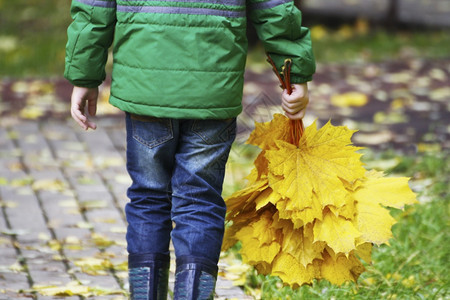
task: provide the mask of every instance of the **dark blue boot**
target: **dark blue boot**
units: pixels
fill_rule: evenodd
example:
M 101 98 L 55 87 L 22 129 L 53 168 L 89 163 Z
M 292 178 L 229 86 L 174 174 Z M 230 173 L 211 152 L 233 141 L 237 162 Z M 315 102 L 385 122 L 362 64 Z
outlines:
M 190 257 L 183 257 L 177 258 L 176 263 L 177 263 L 175 284 L 174 293 L 174 300 L 210 300 L 214 299 L 214 292 L 218 269 L 217 264 L 207 259 L 202 258 Z
M 168 280 L 170 260 L 169 255 L 161 254 L 153 254 L 146 253 L 142 254 L 130 254 L 128 258 L 130 291 L 131 300 L 166 300 L 168 293 Z

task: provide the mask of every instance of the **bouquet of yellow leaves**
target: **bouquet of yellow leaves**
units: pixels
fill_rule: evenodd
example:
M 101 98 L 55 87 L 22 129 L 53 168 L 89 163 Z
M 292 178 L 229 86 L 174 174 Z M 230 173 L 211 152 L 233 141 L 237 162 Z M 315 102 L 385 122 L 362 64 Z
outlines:
M 229 225 L 226 231 L 223 248 L 228 249 L 238 241 L 242 243 L 241 254 L 244 262 L 254 266 L 259 273 L 279 276 L 285 284 L 295 287 L 312 283 L 313 279 L 325 279 L 338 286 L 347 281 L 355 281 L 365 269 L 360 259 L 370 263 L 372 246 L 387 243 L 392 236 L 391 228 L 395 221 L 386 207 L 403 208 L 403 205 L 416 203 L 415 195 L 408 186 L 408 178 L 385 178 L 382 172 L 366 171 L 360 159 L 359 148 L 351 145 L 351 137 L 355 131 L 343 126 L 334 126 L 329 122 L 318 130 L 315 122 L 304 130 L 301 121 L 292 121 L 280 114 L 275 114 L 273 120 L 267 123 L 257 123 L 247 142 L 257 146 L 262 150 L 254 163 L 255 167 L 247 177 L 248 183 L 247 187 L 226 199 L 228 209 L 227 218 Z

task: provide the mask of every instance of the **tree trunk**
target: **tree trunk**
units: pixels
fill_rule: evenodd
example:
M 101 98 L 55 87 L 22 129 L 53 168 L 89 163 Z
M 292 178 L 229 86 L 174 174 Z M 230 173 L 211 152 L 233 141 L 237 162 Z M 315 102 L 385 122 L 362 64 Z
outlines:
M 398 6 L 399 0 L 390 0 L 385 22 L 388 29 L 395 30 L 397 29 L 398 25 L 398 17 L 399 19 L 398 12 Z

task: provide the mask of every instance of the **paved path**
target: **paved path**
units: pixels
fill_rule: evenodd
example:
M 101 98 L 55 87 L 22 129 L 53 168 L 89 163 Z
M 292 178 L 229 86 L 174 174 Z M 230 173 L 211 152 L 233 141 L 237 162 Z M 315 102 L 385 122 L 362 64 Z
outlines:
M 125 134 L 123 121 L 118 117 L 100 119 L 98 131 L 86 133 L 81 131 L 70 121 L 59 120 L 37 122 L 3 118 L 0 133 L 0 299 L 53 299 L 53 297 L 32 293 L 32 287 L 55 285 L 59 287 L 78 281 L 85 287 L 99 287 L 115 294 L 94 297 L 94 299 L 126 299 L 123 293 L 128 288 L 127 273 L 124 268 L 127 259 L 124 236 L 126 225 L 123 208 L 127 200 L 125 193 L 129 183 L 124 164 L 124 148 Z M 233 287 L 231 282 L 219 277 L 217 285 L 217 299 L 245 298 L 243 292 L 237 287 Z M 170 281 L 173 287 L 175 262 L 173 260 Z M 67 299 L 80 299 L 77 295 Z
M 103 89 L 99 107 L 101 113 L 106 116 L 99 119 L 98 130 L 86 133 L 79 129 L 68 117 L 69 88 L 65 80 L 0 81 L 0 299 L 54 299 L 39 293 L 32 293 L 32 287 L 47 286 L 67 286 L 67 291 L 99 287 L 116 294 L 93 297 L 97 299 L 125 299 L 124 293 L 127 289 L 126 256 L 124 235 L 126 227 L 123 208 L 127 200 L 125 192 L 130 183 L 125 170 L 124 147 L 125 137 L 123 115 L 106 104 L 107 88 Z M 403 153 L 413 154 L 423 151 L 449 151 L 450 147 L 450 60 L 431 61 L 413 60 L 348 66 L 338 65 L 320 66 L 311 86 L 311 101 L 305 123 L 317 118 L 321 124 L 331 119 L 334 125 L 343 124 L 360 131 L 354 136 L 354 143 L 374 149 L 397 149 Z M 274 112 L 279 112 L 279 89 L 271 71 L 253 66 L 247 71 L 247 81 L 244 91 L 244 110 L 239 119 L 239 133 L 237 143 L 243 142 L 252 128 L 253 121 L 268 121 Z M 243 292 L 221 276 L 218 281 L 217 299 L 235 298 L 245 299 Z M 332 97 L 354 91 L 367 96 L 366 105 L 353 107 L 351 97 L 335 101 Z M 226 260 L 222 260 L 221 270 L 226 269 Z M 82 287 L 72 285 L 75 281 L 81 283 Z M 172 283 L 175 263 L 172 261 Z M 67 299 L 81 299 L 77 295 Z

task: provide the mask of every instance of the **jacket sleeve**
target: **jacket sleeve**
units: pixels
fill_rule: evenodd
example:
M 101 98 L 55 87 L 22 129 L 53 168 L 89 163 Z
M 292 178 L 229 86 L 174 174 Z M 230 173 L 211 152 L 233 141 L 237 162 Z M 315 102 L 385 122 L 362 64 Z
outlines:
M 112 45 L 114 34 L 114 29 L 116 21 L 116 4 L 115 0 L 72 0 L 71 9 L 71 14 L 73 21 L 68 28 L 68 41 L 66 47 L 65 68 L 64 77 L 70 81 L 74 86 L 89 87 L 96 87 L 102 83 L 106 76 L 105 67 L 108 55 L 108 48 Z
M 266 51 L 272 59 L 280 73 L 285 59 L 292 58 L 291 83 L 303 83 L 312 80 L 312 76 L 315 71 L 315 60 L 313 54 L 309 29 L 301 26 L 302 18 L 301 13 L 292 0 L 247 0 L 249 12 L 248 16 L 250 20 L 255 27 L 258 37 L 262 42 Z

